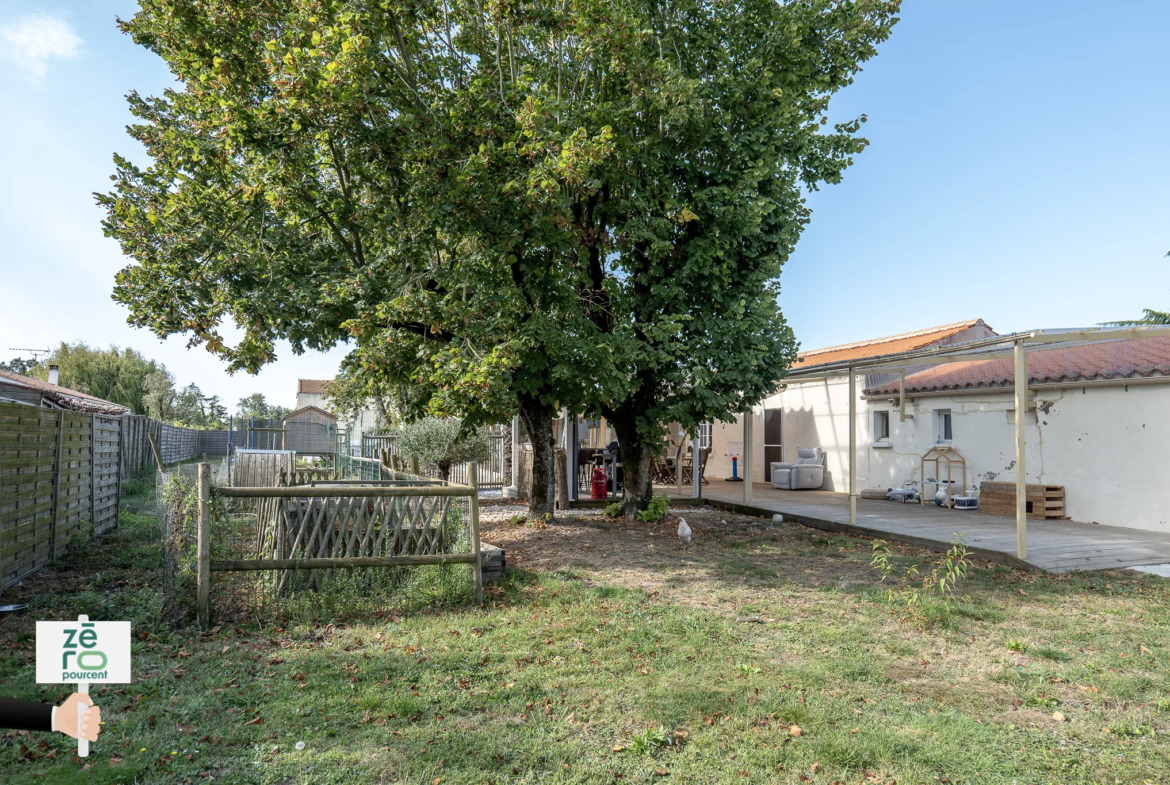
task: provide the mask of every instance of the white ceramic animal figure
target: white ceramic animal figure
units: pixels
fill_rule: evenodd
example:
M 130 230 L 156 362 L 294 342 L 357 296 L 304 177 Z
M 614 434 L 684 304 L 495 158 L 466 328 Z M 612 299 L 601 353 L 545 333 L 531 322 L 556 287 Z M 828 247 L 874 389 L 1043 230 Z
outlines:
M 689 546 L 692 540 L 693 532 L 687 523 L 684 518 L 680 518 L 677 534 L 681 543 L 685 546 Z

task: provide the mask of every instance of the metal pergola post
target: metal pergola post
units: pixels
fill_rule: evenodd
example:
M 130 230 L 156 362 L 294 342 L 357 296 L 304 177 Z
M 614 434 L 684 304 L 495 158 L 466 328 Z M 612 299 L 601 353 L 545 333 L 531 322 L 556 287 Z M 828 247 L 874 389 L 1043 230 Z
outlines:
M 849 456 L 848 460 L 849 472 L 848 486 L 849 490 L 849 522 L 851 526 L 856 526 L 857 520 L 857 486 L 856 447 L 857 433 L 856 418 L 857 414 L 856 371 L 852 366 L 848 368 L 849 391 Z
M 753 439 L 753 421 L 754 409 L 749 409 L 743 416 L 743 505 L 750 505 L 753 501 L 753 480 L 754 462 Z
M 1017 539 L 1017 557 L 1022 560 L 1027 558 L 1026 512 L 1025 428 L 1026 422 L 1028 378 L 1026 353 L 1023 340 L 1016 342 L 1014 348 L 1014 385 L 1016 414 L 1015 419 L 1016 463 L 1016 517 Z

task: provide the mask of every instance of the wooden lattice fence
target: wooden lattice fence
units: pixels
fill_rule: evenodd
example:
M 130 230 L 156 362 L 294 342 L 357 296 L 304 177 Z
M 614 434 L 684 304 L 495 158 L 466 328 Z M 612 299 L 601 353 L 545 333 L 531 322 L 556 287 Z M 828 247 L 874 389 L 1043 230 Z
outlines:
M 72 545 L 116 527 L 119 513 L 120 479 L 119 462 L 120 418 L 16 404 L 0 404 L 0 590 L 7 587 L 67 552 Z
M 197 546 L 198 617 L 202 625 L 209 622 L 211 575 L 213 571 L 276 571 L 278 591 L 293 571 L 470 564 L 476 601 L 482 603 L 482 554 L 479 536 L 478 492 L 475 463 L 469 468 L 469 486 L 437 483 L 426 478 L 396 473 L 389 480 L 341 483 L 312 487 L 221 487 L 215 492 L 229 499 L 256 500 L 256 540 L 252 558 L 211 560 L 211 491 L 209 466 L 201 465 Z M 468 515 L 451 516 L 454 499 L 467 498 Z

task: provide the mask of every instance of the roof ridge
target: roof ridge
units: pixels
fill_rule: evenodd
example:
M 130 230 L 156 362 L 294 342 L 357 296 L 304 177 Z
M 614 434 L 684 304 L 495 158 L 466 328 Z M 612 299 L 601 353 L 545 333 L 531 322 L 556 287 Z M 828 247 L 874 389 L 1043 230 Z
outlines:
M 905 333 L 832 346 L 801 352 L 798 356 L 802 358 L 833 351 L 838 351 L 876 345 L 889 342 L 924 336 L 945 331 L 957 331 L 971 327 L 979 323 L 982 320 L 977 318 L 960 322 L 923 329 Z

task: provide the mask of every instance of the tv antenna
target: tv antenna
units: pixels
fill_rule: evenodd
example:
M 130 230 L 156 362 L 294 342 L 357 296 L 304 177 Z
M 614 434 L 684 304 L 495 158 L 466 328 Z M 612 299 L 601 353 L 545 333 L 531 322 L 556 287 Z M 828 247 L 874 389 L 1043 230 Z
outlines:
M 18 352 L 26 352 L 33 355 L 33 361 L 39 363 L 39 359 L 38 355 L 43 355 L 47 356 L 51 353 L 49 349 L 31 349 L 10 347 L 9 351 Z

